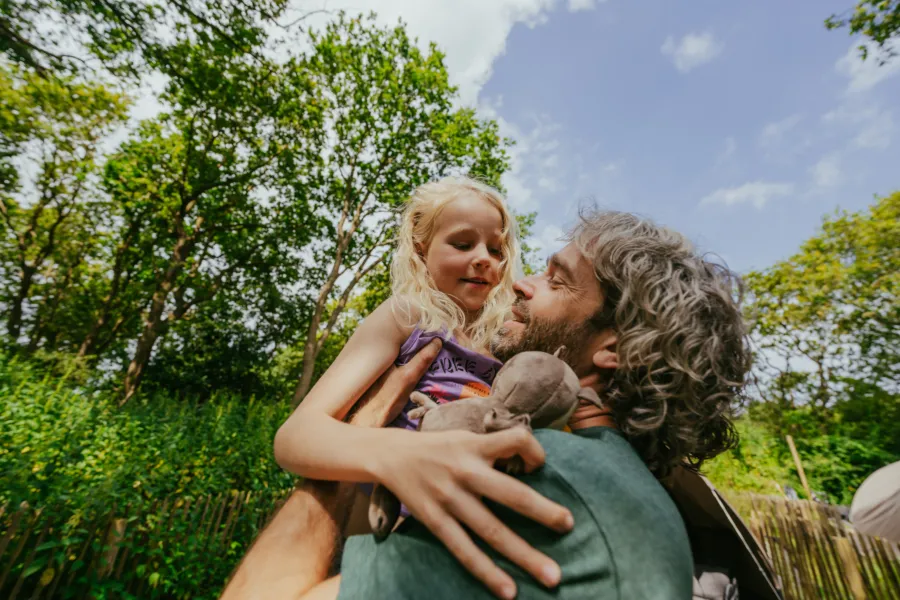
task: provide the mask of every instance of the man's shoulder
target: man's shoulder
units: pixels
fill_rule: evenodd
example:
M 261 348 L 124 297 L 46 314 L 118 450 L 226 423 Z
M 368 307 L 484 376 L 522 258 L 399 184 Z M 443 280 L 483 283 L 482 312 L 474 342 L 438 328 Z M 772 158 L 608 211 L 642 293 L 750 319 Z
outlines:
M 608 428 L 596 428 L 584 436 L 554 431 L 540 431 L 535 434 L 547 453 L 544 479 L 559 479 L 553 486 L 566 485 L 577 495 L 593 522 L 589 525 L 601 536 L 613 560 L 622 597 L 656 598 L 654 587 L 675 586 L 668 589 L 670 593 L 687 585 L 689 590 L 692 568 L 689 540 L 682 517 L 670 496 L 646 466 L 628 441 L 618 431 Z M 543 485 L 536 481 L 534 487 L 540 491 Z M 647 565 L 655 565 L 655 569 L 647 569 Z
M 573 488 L 590 508 L 617 520 L 619 510 L 627 510 L 637 519 L 644 518 L 655 523 L 665 520 L 674 520 L 681 527 L 681 518 L 673 501 L 662 485 L 649 470 L 628 441 L 616 430 L 599 426 L 584 435 L 579 435 L 543 429 L 534 433 L 546 451 L 545 468 Z M 636 502 L 651 508 L 645 513 L 640 511 L 634 512 Z
M 533 580 L 476 538 L 478 545 L 515 578 L 524 597 L 554 599 L 601 597 L 659 599 L 690 598 L 692 566 L 688 541 L 681 518 L 667 494 L 623 437 L 613 430 L 592 432 L 590 437 L 544 430 L 535 433 L 548 455 L 543 468 L 519 478 L 545 496 L 571 509 L 575 520 L 575 529 L 564 535 L 556 534 L 507 508 L 488 503 L 502 521 L 535 548 L 555 559 L 562 568 L 564 578 L 559 589 L 551 591 L 539 587 Z M 413 518 L 380 545 L 370 537 L 352 538 L 344 555 L 341 599 L 366 598 L 491 598 L 484 587 L 465 572 L 440 543 Z

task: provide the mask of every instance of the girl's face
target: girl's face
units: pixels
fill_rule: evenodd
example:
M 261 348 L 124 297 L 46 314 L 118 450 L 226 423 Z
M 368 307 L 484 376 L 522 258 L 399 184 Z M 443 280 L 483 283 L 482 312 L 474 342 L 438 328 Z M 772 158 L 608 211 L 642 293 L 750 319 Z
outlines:
M 424 258 L 428 270 L 435 282 L 438 289 L 448 295 L 469 315 L 478 311 L 483 307 L 489 293 L 499 282 L 502 256 L 502 215 L 489 201 L 474 195 L 465 195 L 450 202 L 436 219 L 434 233 Z

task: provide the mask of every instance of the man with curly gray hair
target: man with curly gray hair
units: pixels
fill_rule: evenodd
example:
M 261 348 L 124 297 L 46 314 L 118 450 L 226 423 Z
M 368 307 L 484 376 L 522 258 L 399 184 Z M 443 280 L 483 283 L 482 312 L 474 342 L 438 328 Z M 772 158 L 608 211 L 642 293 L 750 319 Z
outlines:
M 512 315 L 492 342 L 492 351 L 500 361 L 526 350 L 552 352 L 564 346 L 563 356 L 585 385 L 597 389 L 605 408 L 585 403 L 569 420 L 570 433 L 540 430 L 531 435 L 520 429 L 482 435 L 447 432 L 410 434 L 414 436 L 446 436 L 445 459 L 430 459 L 436 493 L 447 506 L 406 521 L 382 543 L 367 535 L 348 538 L 338 575 L 327 578 L 348 513 L 347 485 L 306 481 L 265 530 L 238 569 L 223 598 L 427 598 L 431 600 L 500 597 L 542 598 L 735 599 L 737 574 L 742 598 L 779 598 L 764 559 L 738 518 L 693 468 L 736 443 L 730 416 L 751 362 L 740 307 L 741 282 L 731 271 L 700 256 L 683 236 L 628 213 L 591 211 L 583 213 L 565 248 L 551 257 L 545 272 L 518 281 Z M 385 375 L 377 393 L 354 415 L 358 425 L 382 426 L 436 357 L 436 348 L 425 348 L 422 360 Z M 517 479 L 492 469 L 495 460 L 520 455 L 530 471 Z M 696 565 L 709 559 L 712 566 L 695 574 Z
M 516 322 L 503 329 L 492 344 L 492 352 L 501 362 L 520 352 L 566 346 L 566 359 L 579 374 L 595 372 L 604 391 L 604 400 L 620 430 L 654 473 L 661 477 L 683 462 L 696 466 L 733 446 L 737 439 L 730 420 L 731 409 L 741 392 L 752 358 L 739 305 L 742 289 L 740 279 L 726 268 L 699 256 L 685 236 L 628 213 L 606 211 L 583 213 L 577 226 L 569 234 L 570 245 L 550 258 L 546 272 L 517 281 Z M 615 363 L 603 364 L 614 356 Z

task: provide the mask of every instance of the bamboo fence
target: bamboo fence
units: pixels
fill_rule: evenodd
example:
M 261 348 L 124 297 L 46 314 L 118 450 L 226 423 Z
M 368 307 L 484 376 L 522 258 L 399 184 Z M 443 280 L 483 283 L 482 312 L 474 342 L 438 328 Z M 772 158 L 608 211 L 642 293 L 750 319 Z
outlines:
M 0 598 L 12 600 L 66 598 L 216 598 L 228 575 L 258 532 L 283 502 L 287 493 L 246 493 L 233 492 L 197 499 L 161 500 L 138 506 L 111 507 L 90 515 L 63 505 L 34 508 L 24 504 L 11 510 L 9 506 L 0 508 Z
M 34 508 L 26 506 L 0 508 L 0 597 L 8 600 L 64 598 L 215 598 L 226 578 L 257 534 L 286 497 L 286 493 L 232 493 L 192 500 L 157 501 L 141 506 L 114 507 L 89 515 L 59 507 Z M 900 600 L 900 546 L 857 533 L 832 506 L 751 494 L 728 494 L 728 498 L 768 553 L 787 600 Z
M 787 600 L 900 600 L 900 546 L 881 539 L 861 534 L 843 519 L 835 507 L 807 501 L 793 501 L 782 498 L 749 494 L 729 494 L 728 498 L 768 554 Z

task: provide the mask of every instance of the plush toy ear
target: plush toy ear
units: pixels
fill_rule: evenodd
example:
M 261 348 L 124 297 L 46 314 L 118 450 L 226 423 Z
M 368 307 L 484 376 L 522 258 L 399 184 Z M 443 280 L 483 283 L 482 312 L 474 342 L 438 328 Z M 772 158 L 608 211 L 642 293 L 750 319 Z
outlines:
M 565 350 L 566 347 L 564 346 L 560 346 L 553 354 L 554 357 L 559 358 L 563 350 Z
M 578 399 L 587 401 L 601 408 L 605 408 L 600 399 L 596 391 L 592 388 L 582 387 L 577 394 Z

